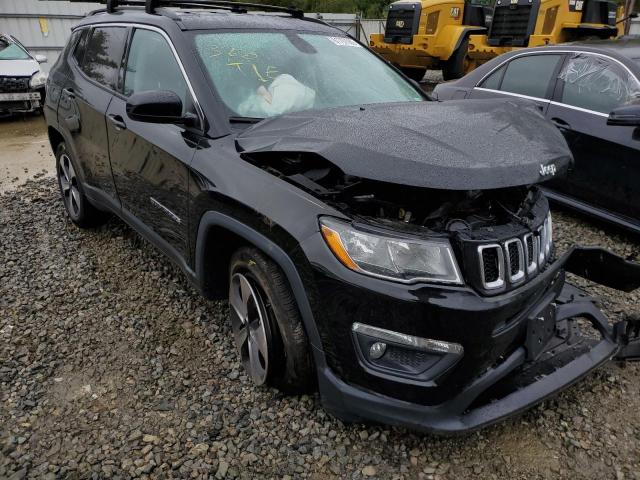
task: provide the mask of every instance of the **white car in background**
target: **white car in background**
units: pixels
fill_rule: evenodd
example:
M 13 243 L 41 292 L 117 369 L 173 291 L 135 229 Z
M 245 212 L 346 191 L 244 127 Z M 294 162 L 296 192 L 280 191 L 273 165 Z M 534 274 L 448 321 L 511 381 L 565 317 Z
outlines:
M 48 74 L 41 69 L 40 64 L 47 61 L 46 57 L 39 55 L 32 55 L 14 36 L 0 34 L 0 116 L 21 112 L 29 112 L 40 111 L 45 98 L 45 86 Z

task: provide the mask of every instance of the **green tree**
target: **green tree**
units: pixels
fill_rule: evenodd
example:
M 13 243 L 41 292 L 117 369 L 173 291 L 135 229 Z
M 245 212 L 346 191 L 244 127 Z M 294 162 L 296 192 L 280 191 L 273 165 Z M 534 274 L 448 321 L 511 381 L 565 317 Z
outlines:
M 291 6 L 303 9 L 308 12 L 335 13 L 361 13 L 364 17 L 371 18 L 382 18 L 387 7 L 393 0 L 256 0 L 256 3 L 277 5 L 282 6 Z

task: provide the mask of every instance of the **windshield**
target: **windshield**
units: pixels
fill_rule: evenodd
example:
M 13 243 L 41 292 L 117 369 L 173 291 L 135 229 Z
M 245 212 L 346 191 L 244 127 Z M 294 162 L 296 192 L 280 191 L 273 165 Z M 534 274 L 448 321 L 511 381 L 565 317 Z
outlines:
M 197 33 L 195 37 L 196 48 L 216 89 L 233 116 L 264 118 L 287 113 L 306 110 L 379 103 L 420 101 L 425 100 L 414 87 L 377 57 L 352 39 L 344 37 L 299 33 L 287 31 L 280 33 L 267 32 Z
M 27 60 L 31 58 L 22 48 L 15 44 L 4 38 L 0 38 L 0 60 Z

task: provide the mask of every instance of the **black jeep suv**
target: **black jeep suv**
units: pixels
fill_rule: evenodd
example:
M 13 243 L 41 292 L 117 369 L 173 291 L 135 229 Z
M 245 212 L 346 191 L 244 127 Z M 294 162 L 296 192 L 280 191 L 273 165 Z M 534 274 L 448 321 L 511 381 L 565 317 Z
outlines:
M 70 219 L 82 228 L 102 222 L 107 212 L 115 213 L 179 265 L 189 279 L 207 298 L 228 298 L 234 337 L 242 362 L 256 385 L 271 385 L 291 394 L 318 389 L 325 408 L 347 421 L 373 420 L 436 432 L 460 432 L 483 426 L 522 410 L 570 384 L 609 359 L 639 356 L 638 344 L 629 340 L 636 325 L 629 319 L 611 327 L 589 297 L 565 282 L 565 269 L 625 292 L 640 286 L 639 267 L 601 249 L 575 247 L 560 258 L 555 257 L 548 202 L 535 185 L 565 172 L 572 160 L 563 136 L 531 106 L 513 101 L 431 103 L 414 83 L 346 34 L 295 10 L 261 6 L 271 14 L 247 13 L 255 5 L 216 1 L 108 2 L 106 9 L 92 13 L 74 29 L 69 43 L 50 74 L 45 109 L 61 194 Z M 577 316 L 590 320 L 593 336 L 578 329 Z

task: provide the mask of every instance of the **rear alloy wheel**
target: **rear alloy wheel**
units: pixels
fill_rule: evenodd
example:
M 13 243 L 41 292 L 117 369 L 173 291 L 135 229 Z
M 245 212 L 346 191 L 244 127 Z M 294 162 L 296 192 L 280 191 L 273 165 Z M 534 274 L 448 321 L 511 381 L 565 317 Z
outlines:
M 81 212 L 81 195 L 78 186 L 78 180 L 70 158 L 65 152 L 60 158 L 59 165 L 59 172 L 58 174 L 63 201 L 68 212 L 72 219 L 77 219 Z
M 64 143 L 61 143 L 56 150 L 56 172 L 61 195 L 66 211 L 73 222 L 77 225 L 83 228 L 87 228 L 97 226 L 103 223 L 108 219 L 108 215 L 104 212 L 97 210 L 89 201 L 85 196 L 82 184 L 75 164 Z
M 229 303 L 229 312 L 235 344 L 244 368 L 256 385 L 266 385 L 276 387 L 284 393 L 293 394 L 309 393 L 316 388 L 316 375 L 310 347 L 295 298 L 291 291 L 286 278 L 278 266 L 260 251 L 251 247 L 242 247 L 233 254 L 230 262 Z

